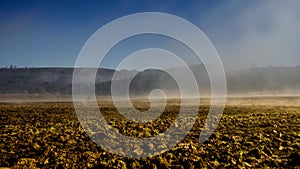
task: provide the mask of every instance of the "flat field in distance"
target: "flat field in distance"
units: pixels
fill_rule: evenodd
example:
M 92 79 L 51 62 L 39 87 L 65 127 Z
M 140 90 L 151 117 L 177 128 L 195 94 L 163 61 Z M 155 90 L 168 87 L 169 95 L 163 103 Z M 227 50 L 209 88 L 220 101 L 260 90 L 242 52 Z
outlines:
M 0 167 L 16 167 L 22 168 L 26 167 L 49 168 L 60 167 L 69 168 L 73 167 L 80 168 L 189 168 L 300 168 L 300 110 L 299 97 L 275 97 L 269 96 L 245 97 L 241 96 L 229 98 L 222 118 L 214 134 L 203 144 L 198 143 L 198 139 L 207 114 L 209 109 L 209 100 L 203 98 L 196 123 L 188 135 L 175 147 L 157 156 L 139 159 L 134 159 L 118 156 L 105 151 L 91 140 L 84 131 L 76 117 L 72 102 L 0 102 Z M 100 102 L 99 106 L 108 122 L 112 126 L 122 134 L 133 137 L 150 137 L 166 130 L 172 123 L 177 116 L 178 106 L 177 100 L 170 100 L 164 113 L 155 122 L 144 125 L 132 122 L 119 115 L 111 101 Z M 138 101 L 133 104 L 140 110 L 145 110 L 150 105 L 146 102 Z M 154 148 L 160 145 L 149 145 L 149 148 Z

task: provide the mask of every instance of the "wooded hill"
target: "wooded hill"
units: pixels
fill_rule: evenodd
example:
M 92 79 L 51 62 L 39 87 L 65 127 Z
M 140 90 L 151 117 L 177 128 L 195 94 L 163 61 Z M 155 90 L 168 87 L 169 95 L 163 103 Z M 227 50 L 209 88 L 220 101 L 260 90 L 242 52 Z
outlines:
M 73 68 L 0 68 L 0 94 L 56 94 L 69 95 L 72 91 L 72 82 Z M 228 72 L 226 73 L 228 92 L 233 93 L 264 92 L 269 92 L 300 91 L 300 67 L 267 67 L 263 68 L 252 68 Z M 110 69 L 99 68 L 96 79 L 96 94 L 109 95 L 112 76 L 115 72 L 119 84 L 122 85 L 122 81 L 129 78 L 134 73 L 138 74 L 134 77 L 130 86 L 130 92 L 133 94 L 146 94 L 150 91 L 157 88 L 164 89 L 168 91 L 178 91 L 178 87 L 175 80 L 169 75 L 163 71 L 159 70 L 146 70 L 142 72 L 130 71 L 125 70 L 117 71 Z M 201 90 L 209 90 L 210 83 L 204 66 L 200 65 L 190 65 L 192 71 L 193 71 Z M 169 69 L 180 74 L 180 67 Z

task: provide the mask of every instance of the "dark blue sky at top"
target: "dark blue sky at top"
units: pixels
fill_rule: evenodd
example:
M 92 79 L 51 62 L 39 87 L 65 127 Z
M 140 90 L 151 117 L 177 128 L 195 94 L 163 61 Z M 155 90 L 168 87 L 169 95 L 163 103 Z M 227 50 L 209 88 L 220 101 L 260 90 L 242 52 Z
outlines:
M 29 0 L 25 1 L 5 0 L 0 1 L 0 67 L 12 65 L 41 67 L 46 66 L 74 66 L 77 57 L 82 47 L 88 38 L 96 31 L 107 23 L 122 16 L 139 12 L 161 12 L 173 14 L 188 20 L 199 27 L 212 41 L 219 52 L 225 55 L 229 52 L 225 50 L 227 42 L 229 44 L 239 40 L 242 35 L 241 26 L 235 22 L 243 10 L 255 5 L 258 1 L 233 1 L 234 5 L 228 5 L 226 1 L 211 0 L 203 1 L 182 1 L 178 0 L 156 1 L 131 0 L 125 1 L 106 0 L 104 1 L 67 1 L 49 0 L 39 1 Z M 268 32 L 268 25 L 263 24 L 258 25 L 261 21 L 255 26 L 261 32 L 265 31 Z

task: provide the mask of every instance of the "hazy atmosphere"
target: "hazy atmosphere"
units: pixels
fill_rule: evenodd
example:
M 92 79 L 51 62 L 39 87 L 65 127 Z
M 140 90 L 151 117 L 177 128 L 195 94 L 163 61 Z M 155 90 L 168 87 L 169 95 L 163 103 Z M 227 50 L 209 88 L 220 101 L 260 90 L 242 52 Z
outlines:
M 300 30 L 300 0 L 164 0 L 39 0 L 0 0 L 0 169 L 21 168 L 70 168 L 157 169 L 240 168 L 275 168 L 300 169 Z

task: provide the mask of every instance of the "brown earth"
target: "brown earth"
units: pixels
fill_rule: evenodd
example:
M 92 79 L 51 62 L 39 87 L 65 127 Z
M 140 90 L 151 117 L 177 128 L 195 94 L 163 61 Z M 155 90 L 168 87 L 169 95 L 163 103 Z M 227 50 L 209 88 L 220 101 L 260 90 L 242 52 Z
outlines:
M 266 105 L 260 104 L 240 105 L 230 104 L 226 106 L 224 113 L 215 133 L 203 144 L 198 143 L 198 138 L 209 108 L 208 106 L 201 106 L 198 118 L 191 132 L 174 148 L 157 156 L 139 159 L 134 159 L 118 156 L 105 151 L 94 143 L 85 133 L 77 119 L 72 103 L 43 103 L 0 103 L 0 167 L 22 168 L 26 167 L 49 168 L 122 168 L 268 168 L 300 168 L 300 107 L 271 104 Z M 141 125 L 128 121 L 118 114 L 111 103 L 107 102 L 100 105 L 109 124 L 113 126 L 121 133 L 133 137 L 146 137 L 153 136 L 167 129 L 176 117 L 178 108 L 176 102 L 170 102 L 163 115 L 152 123 L 145 125 Z M 137 101 L 136 106 L 142 109 L 147 107 L 147 103 Z

